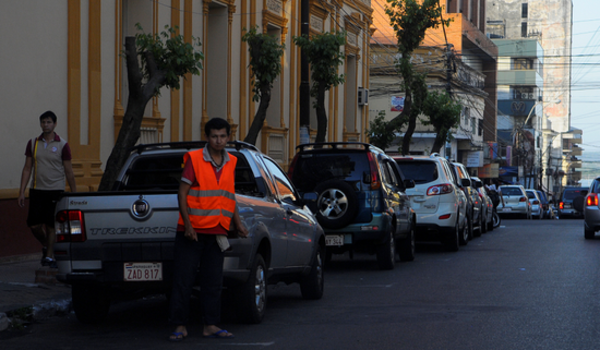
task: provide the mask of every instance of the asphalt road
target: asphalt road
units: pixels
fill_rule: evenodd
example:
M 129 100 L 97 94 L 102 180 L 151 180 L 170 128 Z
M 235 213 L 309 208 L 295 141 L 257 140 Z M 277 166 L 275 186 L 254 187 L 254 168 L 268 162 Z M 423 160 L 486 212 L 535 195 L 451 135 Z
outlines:
M 200 318 L 195 318 L 188 328 L 190 334 L 183 342 L 175 344 L 166 341 L 171 328 L 166 322 L 167 302 L 161 297 L 134 302 L 122 302 L 113 306 L 107 322 L 97 326 L 82 325 L 73 316 L 57 317 L 32 325 L 22 332 L 3 332 L 0 336 L 0 349 L 195 349 L 199 348 L 238 349 L 515 349 L 598 349 L 600 336 L 600 284 L 600 239 L 584 240 L 581 220 L 503 220 L 503 226 L 472 241 L 456 253 L 447 252 L 438 244 L 420 244 L 415 262 L 398 263 L 393 271 L 379 271 L 374 256 L 360 255 L 349 261 L 347 256 L 335 257 L 326 270 L 326 288 L 324 298 L 318 301 L 302 301 L 298 285 L 279 285 L 269 289 L 269 303 L 266 317 L 261 325 L 245 325 L 225 322 L 221 325 L 237 336 L 231 340 L 202 339 Z

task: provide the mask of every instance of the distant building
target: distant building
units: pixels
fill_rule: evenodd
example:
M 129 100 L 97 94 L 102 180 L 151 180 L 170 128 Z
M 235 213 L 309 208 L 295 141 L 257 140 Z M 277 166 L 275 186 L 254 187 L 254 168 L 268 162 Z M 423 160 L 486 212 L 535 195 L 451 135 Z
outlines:
M 538 164 L 539 184 L 549 191 L 560 192 L 564 185 L 575 185 L 581 176 L 577 169 L 577 161 L 571 160 L 571 156 L 578 153 L 576 144 L 581 143 L 581 130 L 575 132 L 571 125 L 571 60 L 572 46 L 573 6 L 571 0 L 486 0 L 487 16 L 487 34 L 494 39 L 537 39 L 544 52 L 543 69 L 541 73 L 543 88 L 540 95 L 546 104 L 535 108 L 541 113 L 543 134 L 541 151 L 542 155 Z M 575 168 L 571 165 L 575 161 Z M 547 102 L 554 103 L 549 106 Z
M 448 158 L 463 162 L 469 169 L 470 173 L 476 175 L 490 160 L 488 142 L 494 142 L 496 138 L 496 69 L 497 48 L 485 34 L 485 0 L 458 1 L 443 2 L 443 18 L 452 20 L 449 27 L 429 30 L 422 44 L 413 54 L 413 65 L 418 72 L 427 72 L 427 83 L 430 90 L 446 90 L 463 106 L 459 126 L 452 131 L 453 140 L 440 153 Z M 373 15 L 375 31 L 371 40 L 371 62 L 369 118 L 373 120 L 382 110 L 388 120 L 398 115 L 403 107 L 404 92 L 400 88 L 401 77 L 395 68 L 397 52 L 397 38 L 383 9 L 389 4 L 384 0 L 373 0 Z M 412 138 L 410 154 L 430 155 L 435 135 L 434 128 L 419 123 Z

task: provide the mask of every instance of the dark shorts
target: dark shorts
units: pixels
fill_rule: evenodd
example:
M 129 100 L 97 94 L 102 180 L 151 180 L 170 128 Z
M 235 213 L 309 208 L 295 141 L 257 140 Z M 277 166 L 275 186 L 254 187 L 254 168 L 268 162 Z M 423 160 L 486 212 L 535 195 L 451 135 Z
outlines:
M 41 224 L 45 224 L 50 227 L 54 227 L 54 213 L 57 202 L 64 191 L 62 190 L 42 190 L 30 189 L 29 194 L 29 208 L 27 221 L 27 225 L 30 227 Z

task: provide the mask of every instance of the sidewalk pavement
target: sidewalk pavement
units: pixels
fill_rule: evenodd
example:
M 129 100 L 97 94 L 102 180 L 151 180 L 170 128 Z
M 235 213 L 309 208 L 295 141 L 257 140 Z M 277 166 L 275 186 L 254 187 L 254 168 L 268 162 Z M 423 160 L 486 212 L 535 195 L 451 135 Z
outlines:
M 3 331 L 10 320 L 6 315 L 23 308 L 31 307 L 31 316 L 36 320 L 56 315 L 70 313 L 71 305 L 71 286 L 58 282 L 54 276 L 57 271 L 40 265 L 41 254 L 24 256 L 14 257 L 7 259 L 0 259 L 0 331 Z

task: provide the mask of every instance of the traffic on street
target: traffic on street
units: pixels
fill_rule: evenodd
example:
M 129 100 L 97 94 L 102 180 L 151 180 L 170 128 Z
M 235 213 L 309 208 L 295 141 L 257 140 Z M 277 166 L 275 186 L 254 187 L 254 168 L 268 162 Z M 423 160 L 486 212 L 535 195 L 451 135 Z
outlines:
M 225 312 L 223 327 L 236 334 L 236 338 L 227 340 L 204 339 L 201 334 L 190 333 L 187 339 L 176 345 L 180 349 L 207 347 L 246 349 L 329 349 L 333 348 L 360 349 L 596 349 L 600 328 L 595 321 L 598 313 L 600 239 L 583 239 L 582 220 L 528 220 L 504 219 L 500 227 L 473 240 L 458 252 L 448 252 L 443 245 L 432 243 L 417 243 L 415 262 L 397 263 L 394 270 L 380 270 L 377 261 L 365 254 L 335 255 L 326 267 L 325 291 L 322 300 L 305 301 L 296 286 L 281 283 L 268 288 L 269 311 L 259 325 L 240 324 L 232 321 L 232 315 Z M 5 332 L 0 335 L 3 349 L 26 349 L 50 347 L 54 349 L 163 349 L 168 346 L 166 317 L 168 302 L 164 296 L 153 296 L 137 302 L 123 301 L 114 305 L 105 321 L 94 326 L 78 322 L 74 314 L 62 317 L 53 317 L 19 332 Z M 201 320 L 197 318 L 191 320 L 194 328 L 200 328 Z

